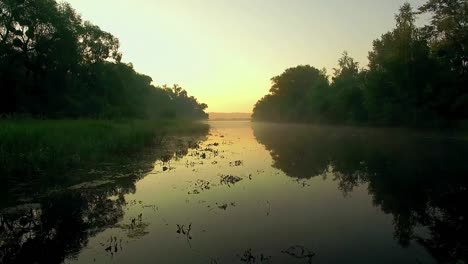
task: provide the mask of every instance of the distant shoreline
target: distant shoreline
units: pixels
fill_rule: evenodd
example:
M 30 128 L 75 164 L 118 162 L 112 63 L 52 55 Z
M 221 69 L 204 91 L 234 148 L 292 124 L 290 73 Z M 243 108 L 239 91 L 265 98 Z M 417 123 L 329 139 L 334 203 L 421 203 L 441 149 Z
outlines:
M 208 121 L 252 121 L 252 119 L 250 118 L 233 118 L 229 119 L 223 118 L 215 118 L 213 119 L 208 119 Z
M 209 119 L 207 120 L 214 121 L 220 121 L 224 120 L 228 121 L 239 120 L 251 120 L 251 113 L 234 112 L 230 113 L 212 112 L 209 113 Z

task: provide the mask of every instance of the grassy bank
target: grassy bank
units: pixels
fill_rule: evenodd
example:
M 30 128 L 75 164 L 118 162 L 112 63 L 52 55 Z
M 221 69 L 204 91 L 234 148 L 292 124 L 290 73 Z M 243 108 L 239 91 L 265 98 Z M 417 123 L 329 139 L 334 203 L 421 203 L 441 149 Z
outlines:
M 157 146 L 161 141 L 163 137 L 169 134 L 202 132 L 208 129 L 207 125 L 188 121 L 175 121 L 161 120 L 157 121 L 143 120 L 112 121 L 106 120 L 0 120 L 0 182 L 23 181 L 39 179 L 45 179 L 55 180 L 66 177 L 68 170 L 107 161 L 114 156 L 130 155 L 148 146 Z

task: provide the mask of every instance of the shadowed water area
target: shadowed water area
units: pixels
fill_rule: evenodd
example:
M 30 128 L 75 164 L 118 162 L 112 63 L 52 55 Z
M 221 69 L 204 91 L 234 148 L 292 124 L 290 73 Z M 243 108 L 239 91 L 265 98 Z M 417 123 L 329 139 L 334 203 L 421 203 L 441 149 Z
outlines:
M 85 173 L 94 175 L 90 181 L 71 184 L 66 188 L 58 188 L 36 197 L 19 194 L 3 205 L 0 214 L 0 262 L 5 263 L 292 263 L 451 263 L 468 260 L 468 230 L 466 202 L 468 195 L 468 142 L 465 136 L 433 132 L 418 132 L 400 129 L 356 128 L 251 123 L 246 121 L 213 121 L 208 135 L 179 136 L 167 138 L 162 149 L 121 163 L 104 165 Z

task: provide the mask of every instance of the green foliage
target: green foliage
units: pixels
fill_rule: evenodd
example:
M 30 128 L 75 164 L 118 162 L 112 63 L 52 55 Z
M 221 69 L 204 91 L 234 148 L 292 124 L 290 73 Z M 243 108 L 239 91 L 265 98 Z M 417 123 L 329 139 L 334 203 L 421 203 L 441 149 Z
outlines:
M 334 69 L 334 75 L 332 79 L 333 81 L 331 85 L 331 94 L 329 95 L 331 98 L 330 108 L 327 116 L 329 120 L 335 123 L 359 123 L 365 121 L 367 117 L 363 104 L 363 86 L 364 76 L 359 68 L 359 64 L 344 51 L 342 58 L 340 58 L 338 62 L 339 68 Z
M 422 29 L 430 43 L 431 52 L 438 65 L 438 71 L 436 77 L 438 81 L 435 83 L 434 88 L 438 95 L 435 105 L 441 112 L 456 119 L 466 119 L 468 116 L 468 103 L 467 98 L 468 76 L 468 4 L 466 0 L 430 0 L 420 8 L 420 12 L 432 14 L 431 23 Z
M 35 180 L 39 176 L 55 182 L 61 178 L 66 178 L 71 169 L 84 167 L 106 161 L 115 156 L 123 156 L 137 152 L 145 147 L 157 145 L 166 134 L 180 133 L 207 132 L 207 124 L 165 120 L 154 121 L 146 120 L 116 121 L 74 120 L 4 120 L 0 122 L 0 181 L 7 184 L 12 180 L 22 182 L 29 180 Z
M 271 79 L 273 84 L 269 94 L 263 98 L 255 105 L 253 119 L 267 119 L 271 118 L 276 121 L 316 121 L 320 119 L 323 112 L 327 109 L 328 105 L 326 101 L 321 100 L 325 95 L 329 85 L 327 77 L 324 72 L 308 65 L 304 65 L 293 68 L 289 68 L 282 74 Z M 271 106 L 275 106 L 273 109 Z
M 434 65 L 429 53 L 429 48 L 425 39 L 421 37 L 420 32 L 414 24 L 415 17 L 409 5 L 405 4 L 396 17 L 397 24 L 394 30 L 383 35 L 381 39 L 373 41 L 373 49 L 369 54 L 369 67 L 365 92 L 366 105 L 370 117 L 374 122 L 393 125 L 402 124 L 411 124 L 426 118 L 432 114 L 426 104 L 430 99 L 431 93 L 430 89 L 434 70 Z
M 58 3 L 54 0 L 0 0 L 0 84 L 2 88 L 2 95 L 0 99 L 0 114 L 26 114 L 37 117 L 42 116 L 58 118 L 68 117 L 115 118 L 148 118 L 175 117 L 197 119 L 208 118 L 204 111 L 207 106 L 198 102 L 179 87 L 180 92 L 176 94 L 167 89 L 153 86 L 151 78 L 135 72 L 131 64 L 120 63 L 122 55 L 119 51 L 119 40 L 111 34 L 102 30 L 97 26 L 81 18 L 69 4 Z
M 286 70 L 281 76 L 272 79 L 273 84 L 269 94 L 255 104 L 253 115 L 254 120 L 359 124 L 390 125 L 431 125 L 468 119 L 468 84 L 467 80 L 468 64 L 467 44 L 468 28 L 468 3 L 463 0 L 430 0 L 419 9 L 432 15 L 431 25 L 419 28 L 415 25 L 416 14 L 408 3 L 404 4 L 395 17 L 396 25 L 394 29 L 373 42 L 373 49 L 369 53 L 369 66 L 365 69 L 359 69 L 359 65 L 345 52 L 338 62 L 338 68 L 334 70 L 331 84 L 326 83 L 327 78 L 325 74 L 318 78 L 319 71 L 309 66 L 300 66 Z
M 433 50 L 437 58 L 451 65 L 456 72 L 466 77 L 468 70 L 468 2 L 465 0 L 430 0 L 420 8 L 420 12 L 432 14 L 431 23 L 423 28 L 428 38 L 431 42 Z

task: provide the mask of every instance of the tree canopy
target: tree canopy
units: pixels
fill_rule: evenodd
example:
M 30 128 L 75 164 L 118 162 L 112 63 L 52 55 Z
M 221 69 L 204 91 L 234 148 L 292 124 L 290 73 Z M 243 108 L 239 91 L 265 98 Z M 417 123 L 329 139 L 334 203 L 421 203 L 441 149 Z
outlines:
M 406 2 L 395 16 L 395 28 L 373 42 L 373 49 L 368 53 L 369 65 L 365 68 L 359 68 L 359 64 L 345 52 L 339 60 L 330 82 L 328 77 L 324 72 L 307 65 L 288 69 L 282 74 L 272 79 L 273 83 L 269 94 L 258 101 L 254 108 L 253 115 L 254 120 L 303 122 L 312 122 L 348 124 L 403 125 L 433 125 L 467 119 L 468 115 L 468 57 L 466 44 L 468 43 L 468 2 L 464 0 L 430 0 L 416 11 Z M 429 25 L 417 27 L 415 23 L 417 15 L 425 13 L 431 17 Z
M 68 3 L 58 3 L 54 0 L 0 0 L 0 84 L 1 88 L 0 105 L 0 115 L 11 114 L 24 114 L 36 117 L 50 117 L 54 118 L 69 117 L 113 118 L 147 118 L 176 117 L 202 119 L 207 118 L 206 109 L 208 105 L 200 103 L 179 86 L 170 87 L 153 87 L 151 78 L 136 72 L 131 64 L 121 63 L 122 55 L 119 50 L 119 39 L 88 21 L 84 21 Z

